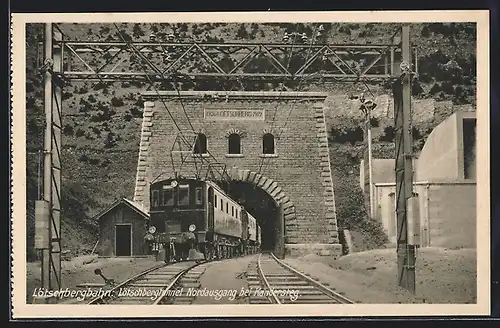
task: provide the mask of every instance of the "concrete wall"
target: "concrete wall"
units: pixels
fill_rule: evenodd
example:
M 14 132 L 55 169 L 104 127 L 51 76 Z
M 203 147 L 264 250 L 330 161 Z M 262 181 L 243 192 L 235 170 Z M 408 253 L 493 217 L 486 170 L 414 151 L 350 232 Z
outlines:
M 431 246 L 452 248 L 454 247 L 476 247 L 476 186 L 474 182 L 442 182 L 426 183 L 422 182 L 414 184 L 414 190 L 418 195 L 419 199 L 420 227 L 421 247 Z M 391 243 L 395 243 L 397 239 L 395 207 L 395 184 L 380 184 L 376 186 L 377 212 L 377 217 L 381 222 Z
M 474 182 L 464 182 L 462 183 L 432 184 L 429 190 L 429 218 L 431 235 L 430 242 L 432 246 L 451 247 L 476 247 L 476 186 Z
M 220 162 L 225 163 L 232 178 L 254 183 L 269 193 L 274 200 L 285 203 L 285 238 L 288 250 L 310 252 L 312 244 L 321 244 L 322 249 L 328 248 L 331 254 L 341 254 L 341 248 L 338 239 L 334 197 L 323 104 L 326 94 L 318 93 L 236 92 L 223 93 L 219 98 L 212 97 L 216 92 L 182 92 L 180 99 L 176 92 L 161 94 L 169 112 L 155 94 L 143 94 L 148 100 L 145 107 L 134 201 L 149 206 L 149 183 L 154 177 L 166 178 L 175 175 L 172 163 L 171 150 L 178 130 L 171 120 L 171 114 L 184 134 L 192 130 L 190 122 L 194 131 L 204 133 L 207 137 L 208 151 Z M 241 110 L 264 110 L 265 120 L 233 119 L 217 120 L 204 118 L 204 109 Z M 208 167 L 207 162 L 198 158 L 197 165 L 186 163 L 182 166 L 181 174 L 186 177 L 194 176 L 197 167 L 204 178 Z M 228 156 L 228 136 L 231 132 L 241 134 L 241 156 Z M 262 138 L 265 133 L 272 133 L 276 138 L 275 145 L 276 155 L 264 157 L 262 153 Z M 174 158 L 174 168 L 180 169 L 180 155 Z M 215 160 L 207 155 L 206 159 L 214 164 Z
M 146 255 L 147 253 L 144 243 L 144 237 L 146 233 L 146 221 L 143 216 L 142 216 L 124 204 L 121 203 L 103 215 L 99 220 L 99 237 L 98 252 L 99 256 L 115 256 L 115 225 L 129 223 L 132 225 L 132 256 L 139 255 Z
M 460 174 L 458 153 L 457 116 L 452 115 L 434 129 L 428 137 L 419 157 L 420 164 L 417 171 L 417 180 L 430 180 L 434 179 L 453 180 L 458 179 Z
M 475 112 L 456 112 L 445 120 L 432 131 L 427 140 L 422 150 L 418 160 L 419 166 L 416 172 L 416 179 L 422 181 L 440 180 L 459 181 L 464 180 L 464 134 L 463 123 L 464 119 L 475 119 Z M 467 164 L 475 166 L 475 158 Z
M 381 222 L 390 242 L 395 244 L 397 241 L 397 234 L 396 199 L 395 195 L 396 189 L 395 183 L 388 183 L 386 184 L 378 184 L 375 188 L 375 193 L 377 212 L 376 218 L 381 221 Z M 420 240 L 421 247 L 429 246 L 429 224 L 428 201 L 428 192 L 429 188 L 427 184 L 423 183 L 414 185 L 414 191 L 418 194 L 419 202 Z

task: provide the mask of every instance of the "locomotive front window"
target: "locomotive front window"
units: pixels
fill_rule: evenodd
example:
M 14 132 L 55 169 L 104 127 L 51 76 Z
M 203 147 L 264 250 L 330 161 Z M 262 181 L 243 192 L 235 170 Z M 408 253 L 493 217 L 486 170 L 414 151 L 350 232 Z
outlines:
M 229 214 L 229 203 L 226 203 L 226 213 Z
M 169 233 L 181 233 L 181 223 L 177 221 L 167 221 L 166 224 L 166 231 Z
M 178 204 L 181 205 L 189 205 L 189 185 L 179 185 L 178 196 Z
M 234 216 L 234 206 L 231 207 L 232 211 L 230 212 L 232 212 L 232 216 Z
M 221 211 L 224 211 L 224 205 L 223 207 L 224 203 L 223 205 L 223 199 L 221 199 L 220 202 L 220 207 Z
M 238 220 L 238 210 L 236 210 L 236 217 Z
M 203 203 L 202 194 L 202 189 L 201 187 L 197 187 L 195 191 L 196 199 L 196 205 L 201 205 Z
M 173 206 L 174 204 L 174 188 L 170 186 L 164 186 L 163 189 L 163 206 Z
M 159 200 L 159 196 L 158 198 L 159 193 L 158 190 L 153 190 L 152 193 L 152 202 L 154 207 L 156 207 L 160 204 L 158 202 Z
M 214 207 L 217 208 L 217 204 L 218 198 L 217 200 L 217 196 L 215 193 L 214 198 Z

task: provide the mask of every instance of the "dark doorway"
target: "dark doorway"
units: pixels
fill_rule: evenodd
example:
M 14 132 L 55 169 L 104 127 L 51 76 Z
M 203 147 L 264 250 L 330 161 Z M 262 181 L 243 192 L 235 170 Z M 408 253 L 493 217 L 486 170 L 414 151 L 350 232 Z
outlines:
M 476 179 L 476 119 L 463 119 L 463 140 L 464 162 L 464 179 Z
M 277 243 L 277 237 L 281 223 L 278 219 L 279 213 L 279 209 L 270 195 L 260 188 L 247 182 L 233 181 L 228 184 L 222 184 L 223 189 L 244 207 L 251 215 L 255 217 L 261 228 L 261 249 L 264 251 L 274 251 Z
M 116 252 L 116 256 L 131 256 L 131 225 L 115 225 L 115 234 Z

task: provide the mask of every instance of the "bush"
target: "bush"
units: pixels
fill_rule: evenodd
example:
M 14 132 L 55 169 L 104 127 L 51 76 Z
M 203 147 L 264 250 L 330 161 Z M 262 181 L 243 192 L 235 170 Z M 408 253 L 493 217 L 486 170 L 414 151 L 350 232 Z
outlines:
M 62 101 L 70 99 L 72 96 L 73 98 L 73 93 L 69 92 L 64 92 L 62 96 L 62 100 L 64 100 Z
M 96 103 L 97 101 L 97 100 L 94 95 L 90 94 L 92 95 L 89 95 L 87 99 L 89 103 Z
M 394 142 L 395 134 L 395 130 L 393 126 L 388 126 L 384 128 L 384 134 L 379 137 L 379 140 L 383 142 Z
M 78 128 L 75 134 L 77 138 L 78 137 L 81 137 L 85 135 L 85 133 L 82 129 Z
M 134 107 L 130 109 L 130 112 L 133 117 L 138 118 L 142 118 L 143 114 L 142 109 L 135 107 Z
M 63 130 L 64 131 L 62 131 L 64 135 L 72 136 L 74 134 L 74 130 L 72 126 L 68 124 L 66 124 L 65 126 L 64 124 Z
M 79 161 L 85 163 L 87 163 L 89 161 L 89 157 L 85 154 L 83 154 L 79 157 Z
M 111 105 L 114 107 L 120 107 L 124 105 L 124 103 L 122 99 L 121 98 L 113 97 L 111 100 Z
M 362 128 L 358 126 L 354 128 L 344 128 L 346 129 L 340 128 L 332 127 L 330 132 L 331 140 L 338 143 L 346 143 L 348 142 L 354 145 L 357 142 L 363 141 L 364 137 L 364 132 Z

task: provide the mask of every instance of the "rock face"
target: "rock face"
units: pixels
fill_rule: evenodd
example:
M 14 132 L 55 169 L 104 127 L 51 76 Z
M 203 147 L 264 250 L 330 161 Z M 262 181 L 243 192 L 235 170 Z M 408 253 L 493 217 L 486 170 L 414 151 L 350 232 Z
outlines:
M 185 177 L 204 176 L 221 171 L 212 164 L 223 163 L 231 180 L 250 183 L 263 190 L 277 203 L 283 203 L 285 247 L 288 254 L 311 252 L 323 255 L 341 256 L 342 248 L 339 242 L 324 109 L 323 104 L 328 94 L 311 92 L 229 92 L 218 95 L 214 92 L 191 92 L 162 92 L 160 100 L 157 93 L 142 93 L 145 99 L 143 119 L 134 200 L 149 207 L 149 185 L 153 179 L 164 179 L 180 174 Z M 206 140 L 201 148 L 201 154 L 187 153 L 193 149 L 198 134 L 203 134 Z M 239 146 L 230 151 L 229 143 L 239 139 Z M 181 153 L 187 158 L 182 164 Z

